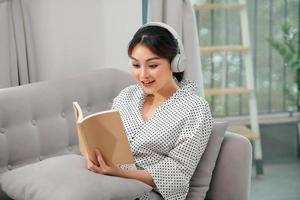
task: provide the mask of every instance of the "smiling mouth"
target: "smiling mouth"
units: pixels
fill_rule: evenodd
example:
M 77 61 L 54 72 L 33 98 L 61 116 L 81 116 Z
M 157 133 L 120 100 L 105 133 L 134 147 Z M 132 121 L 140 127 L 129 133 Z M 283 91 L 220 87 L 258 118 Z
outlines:
M 140 82 L 144 85 L 143 86 L 147 87 L 152 85 L 155 81 L 154 80 L 152 81 L 142 81 Z

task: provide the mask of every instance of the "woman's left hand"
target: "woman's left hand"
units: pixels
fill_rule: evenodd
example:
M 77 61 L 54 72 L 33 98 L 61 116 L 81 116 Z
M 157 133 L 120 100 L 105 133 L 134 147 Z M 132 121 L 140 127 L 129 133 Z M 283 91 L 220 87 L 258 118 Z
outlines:
M 103 157 L 99 149 L 96 149 L 95 151 L 97 159 L 99 163 L 99 165 L 94 164 L 93 162 L 88 159 L 87 164 L 87 166 L 88 170 L 92 171 L 96 173 L 107 175 L 115 175 L 117 168 L 107 165 L 103 158 Z
M 87 160 L 87 169 L 93 172 L 105 175 L 108 175 L 120 177 L 134 179 L 141 181 L 149 185 L 154 188 L 156 187 L 154 182 L 150 174 L 145 170 L 124 170 L 120 168 L 112 166 L 107 165 L 107 164 L 104 160 L 100 150 L 96 149 L 95 151 L 97 159 L 99 163 L 99 165 L 94 164 L 93 162 L 88 159 Z

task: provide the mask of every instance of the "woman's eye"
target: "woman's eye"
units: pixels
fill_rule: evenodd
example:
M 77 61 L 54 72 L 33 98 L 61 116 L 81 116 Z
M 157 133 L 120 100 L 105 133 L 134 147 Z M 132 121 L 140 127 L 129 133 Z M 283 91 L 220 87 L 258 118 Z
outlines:
M 137 68 L 141 65 L 138 64 L 132 64 L 133 67 Z
M 159 65 L 156 64 L 152 64 L 148 66 L 151 68 L 155 68 Z

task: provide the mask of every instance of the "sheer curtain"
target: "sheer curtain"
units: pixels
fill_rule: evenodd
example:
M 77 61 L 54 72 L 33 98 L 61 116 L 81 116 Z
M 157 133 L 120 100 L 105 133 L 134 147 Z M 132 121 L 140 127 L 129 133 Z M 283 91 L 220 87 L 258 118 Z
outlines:
M 148 0 L 149 4 L 148 11 L 148 21 L 158 21 L 166 23 L 173 27 L 179 34 L 182 38 L 183 44 L 185 48 L 185 52 L 187 59 L 187 68 L 185 72 L 185 77 L 196 82 L 198 86 L 197 92 L 200 96 L 204 96 L 203 82 L 200 55 L 198 35 L 197 34 L 196 21 L 191 1 L 189 0 Z
M 34 41 L 36 63 L 38 67 L 37 70 L 38 81 L 62 78 L 82 73 L 91 69 L 109 67 L 117 68 L 123 70 L 128 70 L 127 44 L 135 30 L 142 24 L 141 0 L 44 0 L 24 0 L 30 15 L 32 34 Z
M 27 12 L 24 8 L 22 0 L 2 0 L 0 3 L 0 47 L 0 88 L 30 83 L 36 81 L 36 71 L 34 61 L 32 45 L 32 41 L 29 22 Z
M 126 71 L 130 68 L 128 66 L 127 45 L 133 34 L 142 25 L 142 4 L 140 0 L 32 0 L 0 0 L 0 88 L 19 85 L 39 81 L 61 78 L 81 73 L 91 69 L 109 67 L 117 68 Z

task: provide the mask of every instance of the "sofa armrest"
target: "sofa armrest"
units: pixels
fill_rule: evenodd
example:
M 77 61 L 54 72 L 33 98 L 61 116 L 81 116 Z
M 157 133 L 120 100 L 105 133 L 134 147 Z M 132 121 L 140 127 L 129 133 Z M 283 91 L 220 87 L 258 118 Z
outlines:
M 251 144 L 248 139 L 243 136 L 230 132 L 226 132 L 217 161 L 213 174 L 211 183 L 210 184 L 210 189 L 207 194 L 206 200 L 247 200 L 249 197 L 251 176 L 252 156 L 252 148 Z

